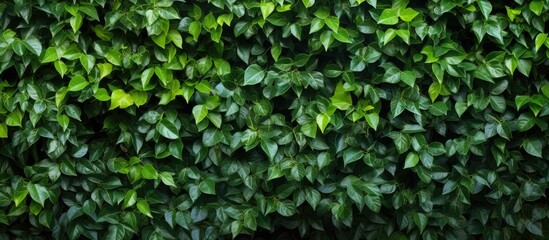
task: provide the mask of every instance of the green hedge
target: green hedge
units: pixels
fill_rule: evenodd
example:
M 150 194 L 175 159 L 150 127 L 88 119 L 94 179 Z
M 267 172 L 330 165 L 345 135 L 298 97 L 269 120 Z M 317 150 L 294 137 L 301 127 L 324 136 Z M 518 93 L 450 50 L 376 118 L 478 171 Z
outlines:
M 532 239 L 549 237 L 549 208 L 546 194 L 549 180 L 548 154 L 549 86 L 548 0 L 434 0 L 430 2 L 401 0 L 84 0 L 15 0 L 0 2 L 0 239 L 209 239 L 260 236 L 321 239 Z

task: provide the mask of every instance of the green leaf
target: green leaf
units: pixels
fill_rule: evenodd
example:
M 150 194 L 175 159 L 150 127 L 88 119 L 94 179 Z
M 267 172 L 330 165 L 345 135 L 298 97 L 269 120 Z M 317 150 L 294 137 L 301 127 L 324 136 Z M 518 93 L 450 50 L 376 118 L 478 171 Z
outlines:
M 324 23 L 335 33 L 337 33 L 339 29 L 339 18 L 333 16 L 327 17 L 329 18 L 324 19 Z
M 523 144 L 523 147 L 527 153 L 533 156 L 541 158 L 543 157 L 543 152 L 542 154 L 543 149 L 543 145 L 541 140 L 540 139 L 528 138 L 530 139 L 526 139 Z
M 360 159 L 364 156 L 364 152 L 362 150 L 355 148 L 350 148 L 344 151 L 343 156 L 344 164 L 345 166 Z
M 389 25 L 394 25 L 398 23 L 398 13 L 396 10 L 392 9 L 385 9 L 381 14 L 377 22 L 378 24 Z
M 406 134 L 399 133 L 394 136 L 393 141 L 396 147 L 398 152 L 401 154 L 405 152 L 409 149 L 410 145 L 410 139 L 408 135 Z
M 407 29 L 398 29 L 397 31 L 396 29 L 396 33 L 405 43 L 410 44 L 410 31 Z
M 79 75 L 75 75 L 77 76 L 72 77 L 69 83 L 68 87 L 68 91 L 80 91 L 90 84 L 86 80 L 83 76 Z
M 35 36 L 31 36 L 27 38 L 23 42 L 27 50 L 38 56 L 40 56 L 42 52 L 42 45 L 38 38 L 35 37 Z
M 74 33 L 78 32 L 78 31 L 82 25 L 83 21 L 83 18 L 81 14 L 77 14 L 73 16 L 69 19 L 69 22 Z
M 63 78 L 68 69 L 65 63 L 60 60 L 58 60 L 54 62 L 54 66 L 57 71 L 61 76 L 61 78 Z
M 301 132 L 306 136 L 312 138 L 316 138 L 317 129 L 317 125 L 315 122 L 311 122 L 311 123 L 304 125 L 301 126 Z
M 213 195 L 215 195 L 215 183 L 213 180 L 209 179 L 204 179 L 204 180 L 200 182 L 199 186 L 199 190 L 203 193 Z
M 378 130 L 377 129 L 379 122 L 379 117 L 378 113 L 369 113 L 364 116 L 369 126 L 373 128 L 374 130 Z
M 82 54 L 79 59 L 81 64 L 88 74 L 89 74 L 95 65 L 95 57 L 92 55 Z
M 295 214 L 297 211 L 293 202 L 288 200 L 286 200 L 279 202 L 277 205 L 277 212 L 281 215 L 287 217 L 289 217 Z
M 154 72 L 158 78 L 163 84 L 167 86 L 168 84 L 172 79 L 172 75 L 171 71 L 161 66 L 158 66 L 154 68 Z
M 234 239 L 239 235 L 242 229 L 242 222 L 237 220 L 235 221 L 233 221 L 230 226 L 232 237 Z
M 369 194 L 365 196 L 364 201 L 364 202 L 369 209 L 376 213 L 379 213 L 381 209 L 381 198 L 378 196 Z
M 408 85 L 408 86 L 413 87 L 415 84 L 416 79 L 416 75 L 414 72 L 414 71 L 413 71 L 408 70 L 401 72 L 400 76 L 402 81 Z
M 536 0 L 529 3 L 529 9 L 533 12 L 538 16 L 540 16 L 543 11 L 544 3 L 542 0 Z
M 25 202 L 26 197 L 28 194 L 28 189 L 26 188 L 21 188 L 17 190 L 16 190 L 13 196 L 13 199 L 16 207 L 20 205 L 24 200 Z
M 0 138 L 8 138 L 8 128 L 6 123 L 0 123 Z
M 27 189 L 29 194 L 34 201 L 38 203 L 43 207 L 44 207 L 45 202 L 50 196 L 49 192 L 46 187 L 43 186 L 38 184 L 28 183 L 27 185 Z
M 198 38 L 200 35 L 202 27 L 201 23 L 199 21 L 195 21 L 190 24 L 189 29 L 190 34 L 193 36 L 193 40 L 196 42 L 198 42 Z
M 400 11 L 400 17 L 403 21 L 407 22 L 411 22 L 419 13 L 413 9 L 411 8 L 406 8 Z
M 173 187 L 177 187 L 173 178 L 171 174 L 167 172 L 163 172 L 161 173 L 160 174 L 161 180 L 165 185 Z
M 352 101 L 351 94 L 343 89 L 343 82 L 339 82 L 335 89 L 334 94 L 330 99 L 332 104 L 337 108 L 341 110 L 345 110 L 350 109 L 348 108 L 352 106 Z
M 125 195 L 123 204 L 123 208 L 127 208 L 133 206 L 137 201 L 137 194 L 135 190 L 131 189 L 127 191 Z
M 158 178 L 158 174 L 156 170 L 152 164 L 148 163 L 142 166 L 141 173 L 144 179 L 152 180 L 156 180 Z
M 62 114 L 58 116 L 57 115 L 57 120 L 60 125 L 62 126 L 64 132 L 68 128 L 70 121 L 69 117 L 67 115 L 63 114 Z
M 405 162 L 404 169 L 411 168 L 417 165 L 419 161 L 419 157 L 417 153 L 411 152 L 409 153 L 408 153 L 405 159 Z
M 276 154 L 278 150 L 278 146 L 275 141 L 274 141 L 270 139 L 266 139 L 262 141 L 261 142 L 261 147 L 265 153 L 266 153 L 269 158 L 269 160 L 273 161 Z
M 428 93 L 433 103 L 439 95 L 442 89 L 442 85 L 441 84 L 437 82 L 433 82 L 430 86 L 428 90 Z
M 178 139 L 179 137 L 179 131 L 175 124 L 170 121 L 167 119 L 162 119 L 156 126 L 156 131 L 161 135 L 166 138 L 171 139 Z
M 324 152 L 323 152 L 319 154 L 317 158 L 317 163 L 318 167 L 320 170 L 329 165 L 332 159 L 331 158 L 328 153 Z
M 193 107 L 192 112 L 195 119 L 195 123 L 198 124 L 208 115 L 208 110 L 205 106 L 200 104 Z
M 316 122 L 322 133 L 324 133 L 324 131 L 330 121 L 331 118 L 330 117 L 327 113 L 319 113 L 316 117 Z
M 107 60 L 114 65 L 119 66 L 123 65 L 122 64 L 122 55 L 118 50 L 112 49 L 110 50 L 109 50 L 105 57 L 106 57 Z
M 109 110 L 115 109 L 115 108 L 119 107 L 122 109 L 126 108 L 133 105 L 134 103 L 133 99 L 130 94 L 127 94 L 124 90 L 120 89 L 115 89 L 111 94 L 111 102 Z
M 429 112 L 435 116 L 441 116 L 446 115 L 448 110 L 449 110 L 447 105 L 446 104 L 446 103 L 440 101 L 432 104 L 430 110 L 429 108 Z
M 420 233 L 424 233 L 423 232 L 425 229 L 428 222 L 428 217 L 424 214 L 419 212 L 415 212 L 414 214 L 413 212 L 413 218 L 414 222 L 420 229 Z
M 175 46 L 181 49 L 182 49 L 183 39 L 181 35 L 178 31 L 174 30 L 170 30 L 167 36 L 167 39 L 172 42 L 173 42 Z
M 44 63 L 54 62 L 55 61 L 59 59 L 58 54 L 57 56 L 57 51 L 55 47 L 51 47 L 47 48 L 43 58 L 41 62 Z
M 309 34 L 311 34 L 317 32 L 323 28 L 325 24 L 324 20 L 318 18 L 314 18 L 311 22 L 310 25 L 310 29 Z
M 113 69 L 113 65 L 109 63 L 100 63 L 96 65 L 98 68 L 100 72 L 100 79 L 102 79 L 107 76 L 111 73 Z
M 144 199 L 137 201 L 137 207 L 140 212 L 145 215 L 151 218 L 153 218 L 152 214 L 151 213 L 148 201 Z
M 538 33 L 538 34 L 535 39 L 535 50 L 536 52 L 545 44 L 548 34 L 544 33 Z
M 263 19 L 267 19 L 268 16 L 274 11 L 275 7 L 274 3 L 270 2 L 269 2 L 264 1 L 260 3 L 260 8 L 263 18 Z
M 7 118 L 5 119 L 5 123 L 8 127 L 9 126 L 16 127 L 14 126 L 22 127 L 22 120 L 24 115 L 19 109 L 15 109 L 15 110 L 8 114 Z
M 334 38 L 331 31 L 327 30 L 328 31 L 323 31 L 320 36 L 320 40 L 322 45 L 324 46 L 326 52 L 332 43 L 333 43 L 334 39 Z
M 249 85 L 254 85 L 259 83 L 264 79 L 265 75 L 265 73 L 261 67 L 256 64 L 253 64 L 246 68 L 244 75 L 244 86 Z
M 310 8 L 311 7 L 315 4 L 315 0 L 302 0 L 303 3 L 306 8 Z
M 487 0 L 477 0 L 478 5 L 480 9 L 480 10 L 485 18 L 486 19 L 488 19 L 490 14 L 492 10 L 492 4 Z

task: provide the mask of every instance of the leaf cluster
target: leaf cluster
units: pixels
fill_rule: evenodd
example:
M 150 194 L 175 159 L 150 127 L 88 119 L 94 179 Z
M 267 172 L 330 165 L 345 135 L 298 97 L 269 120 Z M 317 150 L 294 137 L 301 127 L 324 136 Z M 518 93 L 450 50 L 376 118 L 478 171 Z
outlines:
M 9 0 L 0 3 L 0 239 L 218 239 L 269 235 L 284 238 L 338 239 L 543 239 L 549 237 L 549 210 L 546 193 L 549 186 L 549 80 L 548 0 L 437 0 L 425 1 L 391 0 L 126 0 L 37 1 Z

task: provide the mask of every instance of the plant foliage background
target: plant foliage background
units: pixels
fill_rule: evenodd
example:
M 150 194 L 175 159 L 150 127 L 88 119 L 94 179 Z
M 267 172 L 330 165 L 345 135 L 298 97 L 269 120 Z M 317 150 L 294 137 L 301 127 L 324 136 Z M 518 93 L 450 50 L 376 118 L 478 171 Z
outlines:
M 549 105 L 547 20 L 549 0 L 490 1 L 486 0 L 389 1 L 363 0 L 217 0 L 199 1 L 142 0 L 34 1 L 17 0 L 0 2 L 0 239 L 81 239 L 209 239 L 268 235 L 289 238 L 336 239 L 460 239 L 479 238 L 492 239 L 543 238 L 549 236 L 549 209 L 546 194 L 549 177 L 547 146 Z

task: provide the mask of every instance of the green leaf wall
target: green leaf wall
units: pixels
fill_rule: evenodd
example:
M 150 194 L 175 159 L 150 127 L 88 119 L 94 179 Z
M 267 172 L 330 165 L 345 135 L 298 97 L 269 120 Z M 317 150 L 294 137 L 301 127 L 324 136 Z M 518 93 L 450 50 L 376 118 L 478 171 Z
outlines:
M 549 73 L 548 0 L 435 0 L 431 1 L 385 0 L 86 0 L 9 0 L 0 2 L 0 196 L 0 239 L 248 239 L 258 237 L 269 239 L 541 239 L 549 237 L 548 168 Z

